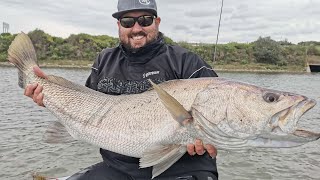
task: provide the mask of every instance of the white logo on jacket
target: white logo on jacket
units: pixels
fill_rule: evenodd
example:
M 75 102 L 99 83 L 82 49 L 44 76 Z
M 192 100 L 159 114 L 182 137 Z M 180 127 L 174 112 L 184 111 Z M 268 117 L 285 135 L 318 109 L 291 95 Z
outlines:
M 140 4 L 145 5 L 146 5 L 150 4 L 150 0 L 139 0 Z
M 151 71 L 153 72 L 148 72 L 143 74 L 143 78 L 146 78 L 151 75 L 159 74 L 161 72 L 157 71 Z

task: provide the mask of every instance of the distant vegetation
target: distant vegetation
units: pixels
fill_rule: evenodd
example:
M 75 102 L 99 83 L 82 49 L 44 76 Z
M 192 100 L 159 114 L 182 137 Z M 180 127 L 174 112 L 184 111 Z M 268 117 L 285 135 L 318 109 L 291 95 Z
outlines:
M 232 69 L 243 68 L 247 67 L 255 69 L 263 67 L 274 69 L 287 69 L 287 67 L 294 67 L 297 69 L 302 70 L 305 66 L 307 56 L 317 60 L 320 60 L 320 42 L 314 41 L 301 42 L 297 44 L 290 43 L 286 40 L 277 42 L 271 39 L 271 37 L 259 37 L 256 41 L 249 43 L 242 43 L 232 42 L 225 44 L 218 44 L 215 62 L 213 62 L 215 44 L 200 44 L 181 42 L 175 42 L 168 37 L 165 37 L 166 42 L 170 44 L 177 44 L 190 50 L 197 54 L 210 64 L 221 68 L 228 67 Z M 41 30 L 37 29 L 28 33 L 28 34 L 34 44 L 37 54 L 38 59 L 43 63 L 56 61 L 56 64 L 65 64 L 66 62 L 76 64 L 81 61 L 93 61 L 102 49 L 107 48 L 116 47 L 119 42 L 118 38 L 103 35 L 95 36 L 83 33 L 75 35 L 71 35 L 65 39 L 59 37 L 55 37 L 48 34 Z M 16 35 L 8 33 L 4 33 L 0 35 L 0 61 L 7 61 L 7 49 Z

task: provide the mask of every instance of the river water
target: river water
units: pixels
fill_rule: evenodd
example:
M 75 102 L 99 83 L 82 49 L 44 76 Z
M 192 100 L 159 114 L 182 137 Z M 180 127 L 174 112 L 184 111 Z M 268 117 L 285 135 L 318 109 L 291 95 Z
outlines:
M 19 179 L 32 179 L 31 175 L 35 172 L 48 176 L 57 177 L 68 176 L 88 166 L 100 161 L 101 159 L 97 148 L 85 143 L 77 142 L 66 144 L 57 144 L 53 145 L 43 142 L 42 137 L 46 129 L 47 125 L 56 119 L 50 113 L 43 108 L 36 106 L 31 100 L 23 95 L 23 90 L 18 87 L 16 69 L 12 67 L 0 67 L 0 171 L 0 179 L 16 180 Z M 222 180 L 237 179 L 274 179 L 279 180 L 290 179 L 320 179 L 320 140 L 299 147 L 287 149 L 257 149 L 235 153 L 219 150 L 217 160 L 219 173 Z M 303 94 L 316 100 L 319 104 L 303 116 L 300 122 L 300 126 L 316 131 L 320 132 L 320 74 L 312 74 L 240 73 L 219 73 L 220 76 L 255 84 L 260 86 Z M 61 76 L 78 83 L 83 84 L 86 78 L 89 74 L 89 69 L 43 69 L 48 74 L 53 74 Z

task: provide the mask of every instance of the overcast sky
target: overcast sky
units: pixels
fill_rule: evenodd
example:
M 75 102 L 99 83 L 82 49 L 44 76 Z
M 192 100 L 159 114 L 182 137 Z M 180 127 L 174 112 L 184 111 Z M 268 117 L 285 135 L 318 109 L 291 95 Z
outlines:
M 320 41 L 320 0 L 224 0 L 224 5 L 220 30 L 219 43 L 238 42 L 251 42 L 255 40 L 260 36 L 264 37 L 269 36 L 275 40 L 287 40 L 294 43 L 311 40 Z M 38 28 L 43 30 L 53 36 L 67 37 L 71 34 L 84 33 L 95 35 L 105 34 L 116 37 L 118 36 L 116 21 L 111 15 L 117 10 L 117 0 L 0 0 L 0 22 L 6 22 L 10 24 L 9 33 L 15 33 L 23 31 L 28 32 Z M 175 41 L 180 41 L 210 43 L 215 43 L 221 4 L 221 0 L 157 0 L 158 10 L 158 14 L 161 18 L 160 31 Z

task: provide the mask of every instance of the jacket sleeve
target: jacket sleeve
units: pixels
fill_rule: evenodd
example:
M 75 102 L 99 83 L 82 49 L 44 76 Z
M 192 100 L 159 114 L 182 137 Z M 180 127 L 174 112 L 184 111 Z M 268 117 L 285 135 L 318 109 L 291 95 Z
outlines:
M 209 65 L 197 55 L 191 52 L 187 52 L 183 57 L 184 61 L 182 68 L 182 72 L 181 74 L 183 79 L 193 78 L 206 77 L 218 77 L 218 76 L 211 66 Z
M 101 54 L 100 52 L 96 59 L 91 68 L 91 72 L 85 84 L 85 86 L 90 88 L 94 90 L 97 90 L 98 81 L 99 69 L 99 63 L 101 60 Z

